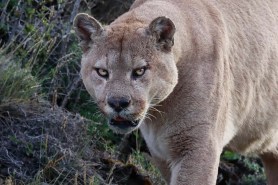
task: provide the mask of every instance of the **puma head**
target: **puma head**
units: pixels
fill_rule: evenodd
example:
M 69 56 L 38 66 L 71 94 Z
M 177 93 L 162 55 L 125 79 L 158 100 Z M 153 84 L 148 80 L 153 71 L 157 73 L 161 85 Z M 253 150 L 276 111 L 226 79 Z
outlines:
M 81 73 L 83 81 L 87 90 L 97 103 L 101 111 L 106 115 L 109 120 L 109 125 L 115 132 L 124 134 L 132 131 L 139 127 L 143 120 L 148 117 L 148 110 L 165 99 L 173 90 L 178 80 L 178 76 L 176 64 L 172 50 L 174 43 L 175 26 L 171 20 L 165 17 L 159 17 L 148 23 L 141 22 L 135 19 L 115 22 L 108 26 L 103 27 L 97 20 L 87 14 L 78 14 L 74 21 L 74 28 L 77 35 L 80 40 L 80 45 L 83 51 L 81 66 Z

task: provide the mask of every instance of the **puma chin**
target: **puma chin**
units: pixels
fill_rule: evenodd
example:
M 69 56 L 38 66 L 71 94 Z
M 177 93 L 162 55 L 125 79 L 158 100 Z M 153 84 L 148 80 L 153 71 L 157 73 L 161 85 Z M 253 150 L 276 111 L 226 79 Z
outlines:
M 147 110 L 149 106 L 147 105 L 141 108 L 139 112 L 138 111 L 134 112 L 133 112 L 128 109 L 135 110 L 135 108 L 131 105 L 124 105 L 122 99 L 122 107 L 115 108 L 115 105 L 113 105 L 113 101 L 111 104 L 111 100 L 108 100 L 108 103 L 107 103 L 105 108 L 101 108 L 103 113 L 105 114 L 108 119 L 108 124 L 111 129 L 115 132 L 121 134 L 125 134 L 129 133 L 138 128 L 142 122 L 145 118 L 146 113 L 147 115 Z M 130 104 L 132 104 L 131 102 L 130 100 Z M 122 108 L 125 107 L 127 108 Z
M 108 118 L 108 123 L 110 128 L 115 132 L 120 134 L 124 134 L 129 133 L 138 128 L 144 119 L 144 116 L 135 118 L 128 118 L 128 116 L 115 115 L 115 116 Z
M 92 17 L 86 14 L 79 14 L 75 19 L 74 24 L 75 30 L 81 41 L 80 45 L 83 51 L 81 66 L 81 75 L 86 88 L 91 95 L 97 102 L 99 107 L 109 120 L 109 125 L 115 132 L 123 134 L 128 133 L 138 128 L 147 116 L 149 109 L 163 100 L 172 92 L 178 80 L 178 75 L 173 53 L 171 49 L 174 43 L 173 38 L 175 27 L 171 20 L 165 17 L 159 17 L 155 19 L 149 24 L 144 24 L 136 21 L 133 25 L 123 23 L 117 24 L 117 23 L 104 27 L 96 20 Z

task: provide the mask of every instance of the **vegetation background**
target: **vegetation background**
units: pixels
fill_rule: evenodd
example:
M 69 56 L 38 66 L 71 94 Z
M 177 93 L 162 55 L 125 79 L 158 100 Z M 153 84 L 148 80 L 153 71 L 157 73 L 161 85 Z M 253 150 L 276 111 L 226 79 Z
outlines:
M 76 13 L 85 12 L 92 15 L 104 24 L 108 24 L 121 14 L 128 10 L 134 0 L 5 0 L 0 0 L 0 7 L 0 156 L 0 184 L 10 185 L 15 184 L 88 184 L 92 185 L 107 184 L 128 184 L 133 185 L 140 184 L 165 184 L 157 169 L 151 165 L 148 159 L 147 149 L 138 131 L 125 137 L 112 133 L 107 127 L 95 104 L 84 88 L 79 74 L 81 53 L 77 40 L 72 29 L 72 23 Z M 226 150 L 222 155 L 217 184 L 266 184 L 261 162 L 256 158 L 247 158 Z

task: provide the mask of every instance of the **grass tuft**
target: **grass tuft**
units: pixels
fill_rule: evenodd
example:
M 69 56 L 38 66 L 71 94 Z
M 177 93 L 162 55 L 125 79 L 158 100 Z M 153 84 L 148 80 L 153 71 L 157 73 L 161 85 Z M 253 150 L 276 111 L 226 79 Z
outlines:
M 27 67 L 22 68 L 20 64 L 21 63 L 16 62 L 11 56 L 11 54 L 5 54 L 5 51 L 2 49 L 0 49 L 0 105 L 5 103 L 6 102 L 15 101 L 13 100 L 20 101 L 25 101 L 36 97 L 39 91 L 40 85 L 37 79 L 32 75 L 31 74 L 31 68 Z

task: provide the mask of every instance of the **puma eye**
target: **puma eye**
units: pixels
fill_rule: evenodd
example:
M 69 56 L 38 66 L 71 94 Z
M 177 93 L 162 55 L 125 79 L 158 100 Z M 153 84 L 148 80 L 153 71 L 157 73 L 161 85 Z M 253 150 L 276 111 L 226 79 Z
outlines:
M 146 67 L 143 67 L 133 70 L 133 74 L 132 72 L 133 77 L 139 77 L 143 76 L 146 70 Z
M 97 68 L 95 69 L 97 73 L 99 76 L 104 78 L 108 78 L 109 74 L 107 70 L 99 68 Z

